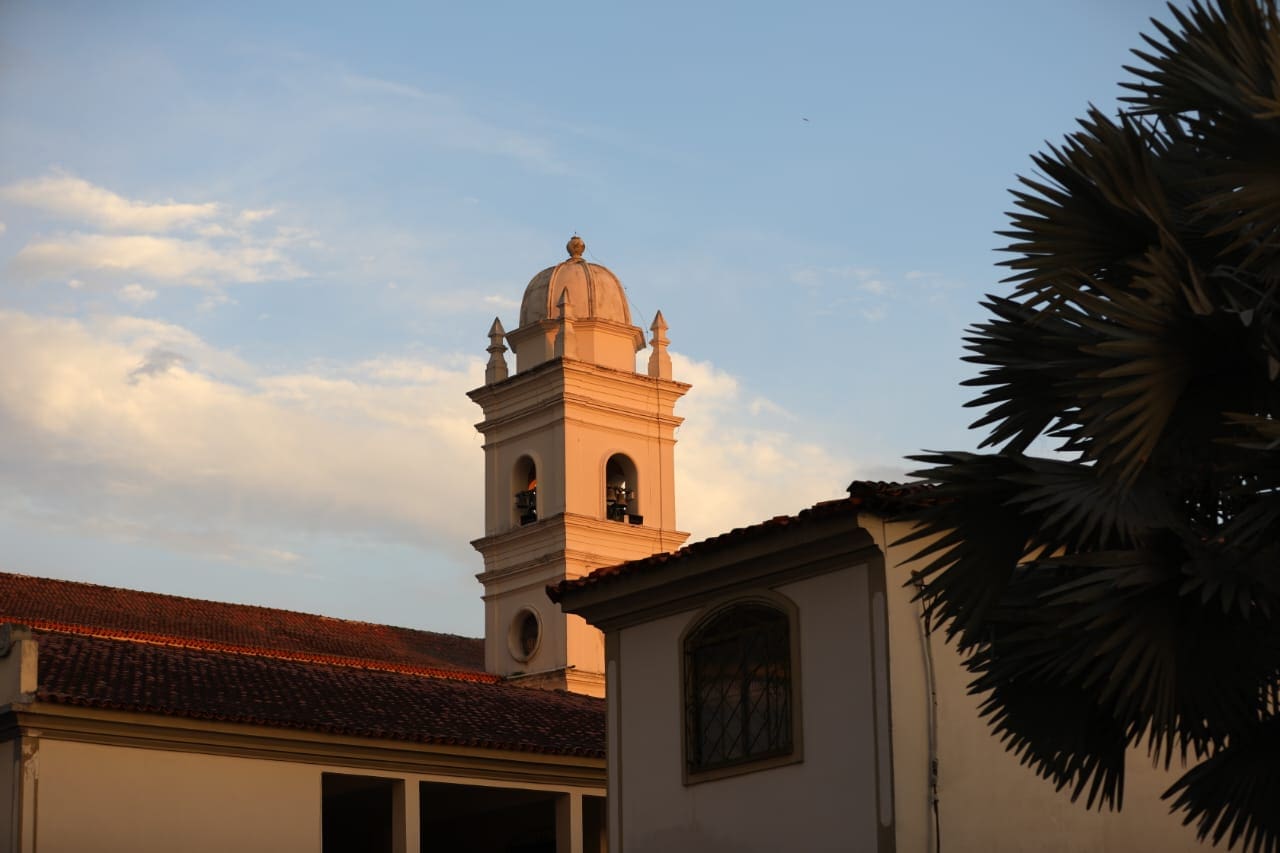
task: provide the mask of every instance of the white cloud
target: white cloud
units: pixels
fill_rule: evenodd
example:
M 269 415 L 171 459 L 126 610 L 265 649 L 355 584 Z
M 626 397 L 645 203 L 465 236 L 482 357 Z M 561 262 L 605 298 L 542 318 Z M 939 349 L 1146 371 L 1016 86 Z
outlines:
M 123 277 L 145 277 L 157 284 L 180 286 L 209 286 L 216 283 L 247 283 L 296 278 L 306 273 L 298 264 L 278 249 L 269 245 L 244 245 L 216 246 L 204 240 L 144 235 L 116 235 L 76 233 L 32 242 L 21 249 L 10 262 L 10 269 L 18 277 L 39 281 L 61 279 L 76 274 L 97 274 L 108 279 Z
M 452 367 L 442 366 L 403 357 L 382 357 L 361 362 L 356 369 L 361 372 L 379 380 L 397 382 L 410 382 L 420 384 L 435 384 L 452 381 L 458 369 L 465 369 L 465 364 L 455 359 Z
M 220 207 L 214 203 L 181 203 L 170 201 L 153 203 L 131 200 L 70 174 L 56 172 L 48 176 L 22 181 L 0 188 L 0 199 L 44 211 L 63 219 L 92 224 L 110 230 L 142 232 L 162 232 L 216 218 Z
M 752 416 L 758 416 L 766 414 L 772 415 L 792 420 L 795 418 L 781 406 L 766 398 L 762 397 L 756 397 L 749 403 L 748 410 Z
M 0 221 L 0 235 L 2 235 L 6 232 L 7 228 L 6 223 Z
M 60 230 L 36 236 L 8 260 L 7 271 L 16 279 L 36 282 L 72 280 L 114 287 L 121 298 L 137 303 L 150 286 L 192 286 L 210 288 L 228 285 L 294 279 L 307 274 L 293 254 L 299 245 L 314 248 L 324 245 L 306 229 L 284 224 L 267 231 L 260 226 L 277 212 L 271 208 L 247 209 L 235 212 L 215 203 L 153 203 L 131 200 L 75 176 L 60 172 L 0 187 L 0 200 L 36 208 L 60 220 Z M 216 306 L 219 297 L 206 301 Z
M 117 292 L 117 296 L 123 301 L 136 305 L 142 305 L 155 299 L 158 293 L 154 290 L 148 289 L 137 283 L 132 283 L 120 288 Z
M 463 549 L 467 538 L 457 532 L 478 528 L 483 455 L 473 425 L 477 415 L 464 392 L 480 382 L 481 364 L 452 369 L 402 359 L 293 375 L 266 375 L 215 349 L 180 327 L 128 317 L 107 317 L 85 322 L 0 312 L 0 346 L 10 361 L 0 377 L 0 480 L 21 489 L 33 505 L 78 507 L 68 517 L 111 520 L 116 530 L 154 539 L 153 529 L 190 530 L 190 541 L 224 542 L 210 531 L 276 529 L 317 531 Z M 232 558 L 248 546 L 228 546 Z
M 74 320 L 0 311 L 0 348 L 8 358 L 0 379 L 0 510 L 11 515 L 39 508 L 38 516 L 79 533 L 250 562 L 274 571 L 307 571 L 292 544 L 314 534 L 438 549 L 472 560 L 466 541 L 482 529 L 483 450 L 473 425 L 479 414 L 464 392 L 482 383 L 482 361 L 460 356 L 430 360 L 396 355 L 287 373 L 264 371 L 172 324 L 121 315 Z M 712 365 L 672 354 L 674 374 L 695 387 L 676 410 L 686 421 L 677 434 L 678 523 L 698 539 L 836 497 L 860 471 L 851 459 L 804 437 L 794 420 L 768 400 L 744 392 L 738 379 Z
M 259 209 L 257 210 L 247 209 L 240 212 L 237 217 L 238 221 L 247 225 L 259 222 L 276 214 L 276 209 Z
M 690 542 L 782 514 L 792 514 L 821 500 L 841 497 L 849 482 L 859 476 L 860 467 L 851 459 L 802 436 L 797 430 L 795 420 L 774 402 L 757 396 L 745 399 L 737 379 L 706 362 L 696 362 L 672 351 L 673 376 L 694 386 L 677 407 L 677 413 L 686 419 L 677 434 L 677 510 L 680 527 L 692 533 Z

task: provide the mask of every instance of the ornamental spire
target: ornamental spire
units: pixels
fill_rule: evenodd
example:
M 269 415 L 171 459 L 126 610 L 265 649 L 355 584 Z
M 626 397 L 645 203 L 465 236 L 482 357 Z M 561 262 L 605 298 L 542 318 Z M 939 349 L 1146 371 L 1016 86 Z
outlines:
M 490 354 L 485 373 L 485 385 L 491 385 L 508 378 L 508 368 L 504 353 L 507 349 L 503 342 L 505 332 L 499 318 L 495 317 L 488 333 L 490 343 L 486 350 Z
M 669 341 L 664 334 L 668 328 L 660 309 L 656 314 L 650 329 L 653 334 L 650 342 L 652 349 L 648 364 L 648 375 L 655 378 L 671 380 L 672 376 L 672 369 L 670 357 L 666 350 Z

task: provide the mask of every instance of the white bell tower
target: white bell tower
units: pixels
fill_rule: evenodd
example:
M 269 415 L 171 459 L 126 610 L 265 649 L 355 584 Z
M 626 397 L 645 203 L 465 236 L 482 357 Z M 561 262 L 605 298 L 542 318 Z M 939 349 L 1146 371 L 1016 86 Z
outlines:
M 617 277 L 608 268 L 582 260 L 585 244 L 575 235 L 567 245 L 570 258 L 535 275 L 524 292 L 518 328 L 508 334 L 496 318 L 490 329 L 485 385 L 468 393 L 483 409 L 484 420 L 476 426 L 485 438 L 485 536 L 472 543 L 484 558 L 486 669 L 522 684 L 604 695 L 604 654 L 602 634 L 579 617 L 565 614 L 545 594 L 546 585 L 587 574 L 596 568 L 679 548 L 689 534 L 676 530 L 674 492 L 675 403 L 691 386 L 672 380 L 665 321 L 659 311 L 652 325 L 651 354 L 644 374 L 635 370 L 636 353 L 645 346 L 643 331 L 632 324 L 626 295 Z M 516 373 L 508 375 L 504 339 L 516 356 Z

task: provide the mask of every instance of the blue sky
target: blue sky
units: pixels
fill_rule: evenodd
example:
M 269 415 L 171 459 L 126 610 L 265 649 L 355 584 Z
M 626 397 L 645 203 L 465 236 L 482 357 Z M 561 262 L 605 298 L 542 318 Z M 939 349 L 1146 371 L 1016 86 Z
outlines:
M 1069 131 L 1089 103 L 1113 109 L 1130 50 L 1165 7 L 1157 2 L 542 4 L 39 3 L 0 3 L 0 569 L 471 634 L 482 632 L 478 556 L 467 543 L 482 533 L 480 413 L 463 395 L 482 381 L 485 333 L 495 314 L 513 329 L 519 297 L 532 274 L 560 260 L 572 232 L 623 281 L 642 326 L 660 308 L 669 322 L 677 378 L 692 382 L 677 448 L 679 525 L 699 538 L 838 496 L 851 479 L 901 478 L 914 450 L 973 447 L 960 341 L 983 293 L 1003 291 L 997 250 L 1015 175 L 1031 171 L 1030 155 Z

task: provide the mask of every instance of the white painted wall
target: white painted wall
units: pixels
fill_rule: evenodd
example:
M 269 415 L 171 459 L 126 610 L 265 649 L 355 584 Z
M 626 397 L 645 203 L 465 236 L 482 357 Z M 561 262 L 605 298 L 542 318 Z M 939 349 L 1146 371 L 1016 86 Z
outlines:
M 690 611 L 619 631 L 620 665 L 617 670 L 621 691 L 610 684 L 609 697 L 624 695 L 618 737 L 618 776 L 621 786 L 621 836 L 625 853 L 689 853 L 874 850 L 876 845 L 875 776 L 867 621 L 850 615 L 867 613 L 868 599 L 865 569 L 837 571 L 777 588 L 799 607 L 800 677 L 804 759 L 801 763 L 685 786 L 681 769 L 682 708 L 679 637 L 702 611 Z
M 321 768 L 313 765 L 59 741 L 42 738 L 39 749 L 39 805 L 37 830 L 39 853 L 158 853 L 177 850 L 192 853 L 222 853 L 229 850 L 316 853 L 321 849 Z
M 397 807 L 395 820 L 402 829 L 404 853 L 419 851 L 418 783 L 424 781 L 545 791 L 578 798 L 604 795 L 603 790 L 531 782 L 518 785 L 491 778 L 472 778 L 393 772 L 338 766 L 63 741 L 39 738 L 38 818 L 34 835 L 28 828 L 22 850 L 39 853 L 267 853 L 320 853 L 322 842 L 322 774 L 341 773 L 400 780 L 404 792 L 403 809 Z M 580 824 L 561 840 L 571 850 L 581 850 Z M 0 840 L 0 853 L 8 852 Z
M 1154 769 L 1144 753 L 1135 751 L 1128 757 L 1123 809 L 1120 813 L 1090 811 L 1017 762 L 977 714 L 981 697 L 967 695 L 970 678 L 955 650 L 939 633 L 930 639 L 938 697 L 939 812 L 943 850 L 1000 853 L 1170 853 L 1212 849 L 1196 842 L 1194 831 L 1171 814 L 1159 796 L 1179 775 Z M 898 565 L 915 546 L 889 550 L 887 578 L 896 799 L 897 853 L 929 853 L 936 849 L 928 787 L 928 698 L 918 603 L 912 602 L 913 589 L 902 586 L 910 577 L 909 568 Z M 906 534 L 906 528 L 892 525 L 882 528 L 878 519 L 866 516 L 861 521 L 882 548 Z

